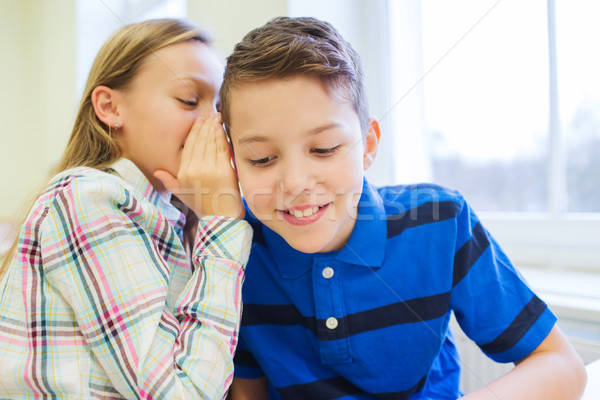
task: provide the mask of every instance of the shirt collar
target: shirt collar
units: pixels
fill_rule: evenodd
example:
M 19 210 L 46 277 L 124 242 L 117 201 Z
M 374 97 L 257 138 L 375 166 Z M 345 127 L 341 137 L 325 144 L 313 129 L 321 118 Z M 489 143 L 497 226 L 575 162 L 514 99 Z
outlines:
M 387 217 L 382 200 L 376 189 L 368 183 L 365 178 L 363 184 L 363 188 L 361 197 L 359 201 L 357 219 L 351 235 L 348 241 L 342 249 L 336 254 L 336 259 L 347 263 L 369 267 L 381 267 L 383 263 L 387 238 Z
M 160 193 L 155 189 L 147 178 L 143 173 L 131 160 L 124 158 L 120 158 L 109 166 L 106 171 L 119 176 L 131 186 L 139 192 L 163 214 L 171 224 L 175 227 L 178 234 L 182 232 L 186 219 L 184 214 L 171 203 L 171 194 L 168 192 Z
M 348 241 L 340 251 L 334 252 L 308 254 L 293 249 L 283 238 L 261 223 L 265 242 L 283 279 L 294 279 L 311 269 L 315 259 L 333 259 L 345 263 L 372 268 L 378 268 L 382 266 L 384 258 L 387 235 L 387 220 L 385 210 L 381 198 L 375 189 L 364 179 L 362 195 L 359 201 L 357 217 L 353 231 Z

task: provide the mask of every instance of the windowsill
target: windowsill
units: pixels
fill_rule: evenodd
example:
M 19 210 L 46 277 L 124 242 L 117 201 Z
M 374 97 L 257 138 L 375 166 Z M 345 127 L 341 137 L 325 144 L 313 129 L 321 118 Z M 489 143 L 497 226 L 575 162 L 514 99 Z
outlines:
M 600 273 L 573 271 L 557 270 L 537 268 L 527 268 L 521 267 L 519 270 L 534 290 L 551 308 L 558 315 L 566 315 L 600 323 L 600 292 L 598 289 L 600 286 Z
M 516 213 L 481 213 L 480 217 L 486 227 L 508 255 L 515 265 L 526 266 L 549 270 L 550 279 L 555 271 L 578 271 L 591 273 L 590 277 L 594 279 L 593 273 L 597 271 L 600 276 L 600 235 L 596 234 L 600 231 L 600 214 L 565 214 L 554 218 L 547 214 Z

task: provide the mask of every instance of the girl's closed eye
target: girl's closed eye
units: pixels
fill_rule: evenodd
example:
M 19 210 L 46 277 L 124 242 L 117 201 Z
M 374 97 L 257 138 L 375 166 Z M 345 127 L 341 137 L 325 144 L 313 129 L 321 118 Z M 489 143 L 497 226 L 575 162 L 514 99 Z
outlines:
M 341 145 L 339 145 L 329 148 L 315 148 L 311 149 L 311 152 L 316 154 L 320 156 L 326 156 L 331 155 L 338 151 L 341 147 Z
M 194 98 L 195 99 L 186 99 L 178 98 L 177 100 L 186 106 L 191 107 L 196 107 L 198 104 L 198 100 Z

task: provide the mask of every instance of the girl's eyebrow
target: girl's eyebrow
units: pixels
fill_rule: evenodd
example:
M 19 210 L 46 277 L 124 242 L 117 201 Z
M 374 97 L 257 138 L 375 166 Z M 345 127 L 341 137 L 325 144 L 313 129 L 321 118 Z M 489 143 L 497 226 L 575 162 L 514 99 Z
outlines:
M 171 84 L 178 86 L 183 86 L 194 90 L 197 88 L 211 88 L 214 84 L 208 79 L 199 78 L 194 76 L 185 76 L 183 77 L 177 77 L 171 80 Z

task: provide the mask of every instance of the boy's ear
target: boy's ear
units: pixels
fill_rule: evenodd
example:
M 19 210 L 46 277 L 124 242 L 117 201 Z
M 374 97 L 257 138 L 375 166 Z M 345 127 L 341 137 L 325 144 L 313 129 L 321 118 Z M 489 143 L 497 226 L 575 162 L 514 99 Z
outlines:
M 114 129 L 119 128 L 123 126 L 123 122 L 120 118 L 117 101 L 118 95 L 116 91 L 106 86 L 100 85 L 93 90 L 91 96 L 91 101 L 96 115 L 100 121 L 101 121 L 106 125 Z
M 369 121 L 369 129 L 364 139 L 363 169 L 363 170 L 367 170 L 371 165 L 375 159 L 378 150 L 378 146 L 381 134 L 379 125 L 376 119 L 370 118 Z

